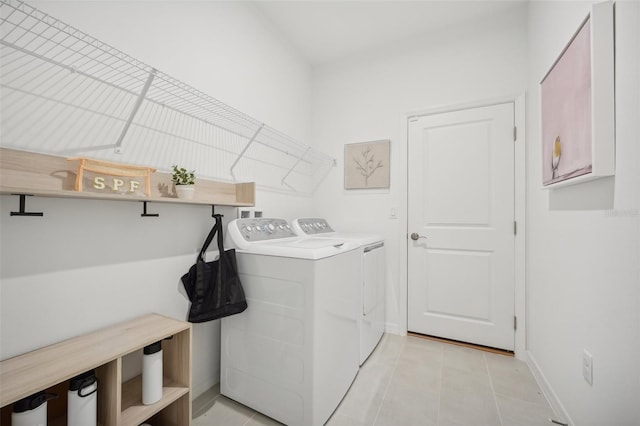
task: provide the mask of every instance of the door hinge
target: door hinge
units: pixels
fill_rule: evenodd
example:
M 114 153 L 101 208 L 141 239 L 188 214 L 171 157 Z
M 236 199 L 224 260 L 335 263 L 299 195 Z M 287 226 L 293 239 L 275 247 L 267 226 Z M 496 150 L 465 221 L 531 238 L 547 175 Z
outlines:
M 517 330 L 517 318 L 515 315 L 513 319 L 514 320 L 513 324 L 514 328 L 514 330 Z
M 517 235 L 517 221 L 514 221 L 513 224 L 513 229 L 514 235 Z
M 517 128 L 515 125 L 513 128 L 513 138 L 514 142 L 517 141 Z

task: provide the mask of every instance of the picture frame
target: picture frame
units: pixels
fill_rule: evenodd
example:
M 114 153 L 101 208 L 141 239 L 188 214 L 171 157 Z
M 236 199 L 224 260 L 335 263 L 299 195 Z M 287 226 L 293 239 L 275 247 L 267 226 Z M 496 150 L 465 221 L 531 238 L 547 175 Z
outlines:
M 583 182 L 615 174 L 615 127 L 614 58 L 614 19 L 612 2 L 593 4 L 591 10 L 540 82 L 542 174 L 543 187 L 549 189 Z
M 390 140 L 380 140 L 378 141 L 364 142 L 360 143 L 346 144 L 344 150 L 344 188 L 348 190 L 357 189 L 384 189 L 390 187 Z

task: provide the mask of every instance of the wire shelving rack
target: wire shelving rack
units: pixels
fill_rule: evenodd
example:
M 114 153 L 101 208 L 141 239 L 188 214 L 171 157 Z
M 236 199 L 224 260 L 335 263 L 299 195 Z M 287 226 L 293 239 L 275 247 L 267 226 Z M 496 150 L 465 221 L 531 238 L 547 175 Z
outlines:
M 260 121 L 218 100 L 19 0 L 0 0 L 0 104 L 2 147 L 59 155 L 85 156 L 119 162 L 146 165 L 166 170 L 176 162 L 186 163 L 201 176 L 230 181 L 256 181 L 258 186 L 287 191 L 312 193 L 335 165 L 336 160 L 296 140 Z

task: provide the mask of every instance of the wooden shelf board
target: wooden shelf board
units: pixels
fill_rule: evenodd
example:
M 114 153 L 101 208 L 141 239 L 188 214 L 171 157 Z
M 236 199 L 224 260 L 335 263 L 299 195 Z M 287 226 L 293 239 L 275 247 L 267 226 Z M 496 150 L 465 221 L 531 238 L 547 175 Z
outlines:
M 140 349 L 163 338 L 174 335 L 190 328 L 192 324 L 155 314 L 150 314 L 108 327 L 86 335 L 77 337 L 18 356 L 0 362 L 0 408 L 32 394 L 34 389 L 45 389 L 101 365 L 106 364 L 126 354 Z
M 112 194 L 103 194 L 87 192 L 80 192 L 64 190 L 50 190 L 14 187 L 0 185 L 0 194 L 7 195 L 29 195 L 52 198 L 62 198 L 81 199 L 98 200 L 151 202 L 198 205 L 215 205 L 239 207 L 250 207 L 256 205 L 252 202 L 236 202 L 209 200 L 203 200 L 199 199 L 187 200 L 171 197 L 150 197 Z
M 79 192 L 74 190 L 77 171 L 77 163 L 58 156 L 0 148 L 0 194 L 26 194 L 47 197 L 73 198 L 103 200 L 140 201 L 203 205 L 250 206 L 255 205 L 255 182 L 237 183 L 218 182 L 201 178 L 196 179 L 196 192 L 193 200 L 178 199 L 175 195 L 170 173 L 152 173 L 151 178 L 151 194 L 147 196 L 142 195 L 116 194 L 103 191 L 90 190 Z
M 172 382 L 166 378 L 164 380 L 162 398 L 157 402 L 151 405 L 142 405 L 142 377 L 138 376 L 123 384 L 122 399 L 122 411 L 121 424 L 124 426 L 136 426 L 142 423 L 183 396 L 189 394 L 189 387 Z

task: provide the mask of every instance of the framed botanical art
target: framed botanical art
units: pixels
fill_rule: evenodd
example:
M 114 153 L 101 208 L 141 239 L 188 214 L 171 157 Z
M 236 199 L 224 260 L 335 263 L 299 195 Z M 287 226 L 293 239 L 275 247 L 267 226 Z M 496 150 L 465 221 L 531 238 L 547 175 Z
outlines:
M 550 188 L 613 175 L 615 170 L 614 93 L 614 48 L 613 3 L 607 2 L 593 5 L 591 12 L 582 23 L 540 83 L 541 106 L 542 164 L 543 185 Z
M 390 182 L 390 140 L 377 141 L 349 144 L 345 145 L 344 154 L 344 185 L 345 189 L 364 189 L 389 188 Z

